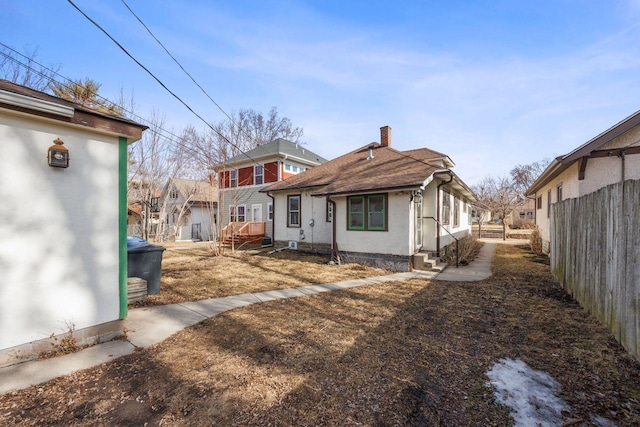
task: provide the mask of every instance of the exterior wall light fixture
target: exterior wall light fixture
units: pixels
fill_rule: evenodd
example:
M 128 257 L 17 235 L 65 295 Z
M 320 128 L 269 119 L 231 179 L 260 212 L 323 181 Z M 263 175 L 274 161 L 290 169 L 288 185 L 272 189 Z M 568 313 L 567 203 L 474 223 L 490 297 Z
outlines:
M 54 145 L 50 146 L 48 150 L 48 163 L 50 167 L 67 168 L 69 165 L 69 152 L 67 148 L 63 146 L 64 142 L 59 138 L 58 138 L 53 141 Z

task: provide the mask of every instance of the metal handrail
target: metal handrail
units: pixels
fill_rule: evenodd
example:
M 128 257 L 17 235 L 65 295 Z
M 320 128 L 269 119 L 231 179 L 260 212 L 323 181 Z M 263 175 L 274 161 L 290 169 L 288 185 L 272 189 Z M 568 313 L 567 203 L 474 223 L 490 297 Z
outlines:
M 451 236 L 456 242 L 456 268 L 458 268 L 459 262 L 459 239 L 454 236 L 448 229 L 435 218 L 431 216 L 427 217 L 422 217 L 425 218 L 432 219 L 437 224 Z

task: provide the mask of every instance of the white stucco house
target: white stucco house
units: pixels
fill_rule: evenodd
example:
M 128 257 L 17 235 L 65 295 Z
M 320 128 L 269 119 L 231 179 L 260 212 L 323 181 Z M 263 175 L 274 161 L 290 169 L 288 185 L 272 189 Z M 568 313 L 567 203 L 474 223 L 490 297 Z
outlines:
M 540 176 L 527 191 L 525 195 L 536 199 L 536 223 L 539 228 L 542 239 L 543 251 L 549 254 L 551 205 L 564 199 L 580 197 L 598 190 L 611 184 L 631 179 L 640 179 L 640 111 L 638 111 L 567 154 L 555 158 Z
M 404 151 L 391 148 L 391 128 L 385 125 L 381 130 L 381 141 L 368 144 L 344 155 L 260 190 L 274 199 L 274 245 L 321 253 L 332 253 L 333 257 L 372 264 L 403 271 L 411 269 L 416 264 L 414 255 L 424 252 L 439 252 L 456 239 L 471 233 L 471 202 L 476 201 L 473 192 L 452 170 L 454 164 L 448 156 L 426 148 Z
M 127 315 L 127 253 L 126 238 L 127 216 L 127 145 L 141 138 L 144 126 L 126 119 L 101 112 L 0 79 L 0 138 L 4 152 L 0 159 L 0 302 L 0 365 L 10 363 L 50 349 L 53 342 L 72 329 L 78 343 L 106 340 L 122 334 L 122 319 Z

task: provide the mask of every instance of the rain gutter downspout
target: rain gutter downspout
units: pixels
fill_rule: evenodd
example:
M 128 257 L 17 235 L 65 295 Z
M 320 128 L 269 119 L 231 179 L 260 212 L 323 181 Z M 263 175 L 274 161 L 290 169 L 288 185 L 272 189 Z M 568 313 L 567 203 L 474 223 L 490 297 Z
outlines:
M 336 204 L 330 197 L 328 194 L 326 197 L 327 203 L 331 203 L 332 209 L 332 239 L 331 252 L 332 260 L 338 264 L 340 264 L 340 260 L 339 253 L 337 245 L 336 232 L 337 228 L 336 223 Z
M 266 194 L 272 201 L 272 221 L 271 219 L 272 226 L 271 247 L 275 247 L 275 199 L 268 191 Z M 269 215 L 268 211 L 267 213 L 267 217 Z
M 440 189 L 441 187 L 450 183 L 453 181 L 453 174 L 451 174 L 451 171 L 447 171 L 450 177 L 449 181 L 443 181 L 437 185 L 437 193 L 436 214 L 437 224 L 439 225 L 441 222 L 440 193 Z M 436 256 L 440 258 L 440 231 L 436 225 Z

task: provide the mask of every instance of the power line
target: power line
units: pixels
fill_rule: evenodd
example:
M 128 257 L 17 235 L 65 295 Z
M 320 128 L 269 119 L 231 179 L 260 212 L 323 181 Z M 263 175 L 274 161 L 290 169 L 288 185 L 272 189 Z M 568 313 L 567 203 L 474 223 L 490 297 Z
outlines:
M 151 30 L 135 12 L 131 8 L 126 2 L 125 0 L 121 0 L 121 1 L 129 11 L 138 21 L 167 54 L 201 91 L 228 119 L 231 123 L 237 126 L 238 130 L 250 140 L 254 139 L 244 128 L 244 127 L 236 122 L 235 119 L 226 112 L 206 91 L 184 67 L 178 60 L 156 36 Z M 239 154 L 247 154 L 243 152 Z M 236 147 L 234 148 L 238 149 L 240 148 Z
M 125 0 L 121 0 L 122 2 L 129 11 L 147 31 L 151 36 L 163 49 L 180 68 L 191 80 L 202 92 L 227 118 L 233 122 L 232 117 L 228 115 L 224 109 L 208 94 L 205 90 L 192 76 L 182 65 L 170 52 L 141 19 L 130 7 Z
M 181 103 L 198 118 L 208 127 L 225 141 L 255 164 L 261 166 L 261 164 L 259 163 L 239 147 L 222 134 L 197 113 L 184 101 L 176 94 L 172 91 L 156 76 L 146 67 L 125 49 L 120 43 L 76 5 L 72 0 L 67 0 L 73 7 L 117 45 L 124 53 L 153 78 L 163 88 Z
M 177 135 L 139 115 L 96 93 L 95 96 L 101 100 L 118 107 L 121 111 L 126 112 L 128 116 L 149 125 L 157 134 L 177 147 L 184 149 L 196 155 L 203 154 L 203 148 L 194 148 L 180 141 L 183 138 Z M 4 52 L 0 51 L 1 55 L 27 69 L 66 88 L 73 88 L 70 84 L 59 81 L 52 77 L 54 75 L 67 82 L 73 83 L 73 80 L 53 70 L 17 51 L 4 43 L 0 42 L 0 46 L 22 57 L 52 74 L 50 76 L 40 70 L 36 69 Z M 215 133 L 228 142 L 237 149 L 240 150 L 238 147 L 214 129 Z M 245 153 L 241 151 L 238 155 L 243 154 L 251 161 L 257 165 L 262 166 L 256 161 Z M 264 173 L 274 174 L 271 170 Z
M 150 127 L 162 137 L 176 146 L 190 151 L 197 154 L 196 150 L 180 142 L 181 137 L 163 128 L 143 117 L 135 113 L 96 93 L 96 97 L 117 107 L 127 114 L 130 117 L 134 118 L 138 121 L 142 122 Z M 71 88 L 72 86 L 66 83 L 60 81 L 36 69 L 4 52 L 0 51 L 0 55 L 31 71 L 64 87 Z M 73 82 L 72 80 L 49 68 L 32 59 L 30 61 L 48 71 L 52 74 L 68 82 Z M 29 58 L 4 43 L 0 42 L 0 45 L 6 49 L 27 59 Z

